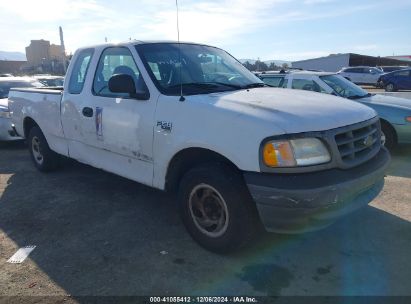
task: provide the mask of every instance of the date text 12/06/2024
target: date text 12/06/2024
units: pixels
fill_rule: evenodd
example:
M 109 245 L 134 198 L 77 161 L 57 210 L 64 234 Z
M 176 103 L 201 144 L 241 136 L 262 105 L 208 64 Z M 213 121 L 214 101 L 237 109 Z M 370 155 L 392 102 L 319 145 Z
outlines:
M 258 303 L 259 301 L 254 297 L 241 296 L 227 297 L 205 297 L 207 296 L 189 297 L 182 296 L 180 297 L 150 297 L 150 303 Z

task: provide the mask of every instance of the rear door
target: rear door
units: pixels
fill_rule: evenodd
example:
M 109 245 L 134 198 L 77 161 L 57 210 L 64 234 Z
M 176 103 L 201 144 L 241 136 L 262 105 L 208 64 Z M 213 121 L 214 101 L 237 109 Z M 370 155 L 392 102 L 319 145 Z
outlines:
M 357 83 L 361 81 L 361 75 L 362 69 L 360 68 L 346 68 L 348 69 L 344 70 L 343 77 L 344 77 L 355 83 Z

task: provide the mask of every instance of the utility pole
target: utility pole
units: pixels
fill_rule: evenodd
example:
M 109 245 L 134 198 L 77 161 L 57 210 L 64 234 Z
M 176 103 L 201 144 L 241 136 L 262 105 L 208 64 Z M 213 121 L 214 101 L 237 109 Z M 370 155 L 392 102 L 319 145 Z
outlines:
M 59 26 L 59 30 L 60 40 L 61 47 L 63 58 L 63 66 L 64 74 L 66 74 L 67 67 L 66 66 L 66 60 L 65 47 L 64 42 L 63 31 L 61 26 Z

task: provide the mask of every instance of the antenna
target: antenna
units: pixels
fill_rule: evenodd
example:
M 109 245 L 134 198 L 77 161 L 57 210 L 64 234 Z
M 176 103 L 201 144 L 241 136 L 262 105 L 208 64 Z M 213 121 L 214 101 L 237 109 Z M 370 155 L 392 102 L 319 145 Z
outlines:
M 180 97 L 179 101 L 181 102 L 185 101 L 185 99 L 183 95 L 182 73 L 182 69 L 181 50 L 180 38 L 179 27 L 179 13 L 178 0 L 175 0 L 177 17 L 177 33 L 178 37 L 179 55 L 179 69 L 180 87 Z

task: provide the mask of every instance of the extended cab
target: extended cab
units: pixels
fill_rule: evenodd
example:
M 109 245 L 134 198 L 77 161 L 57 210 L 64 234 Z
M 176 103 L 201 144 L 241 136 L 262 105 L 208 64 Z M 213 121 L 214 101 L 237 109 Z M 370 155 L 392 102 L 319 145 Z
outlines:
M 233 250 L 246 243 L 258 230 L 261 222 L 268 231 L 292 233 L 314 230 L 327 226 L 339 217 L 367 204 L 375 198 L 383 187 L 385 170 L 389 161 L 389 154 L 380 142 L 380 123 L 375 111 L 365 106 L 337 97 L 311 92 L 270 88 L 223 50 L 210 46 L 188 43 L 130 41 L 124 44 L 95 46 L 79 49 L 71 60 L 63 89 L 12 89 L 9 99 L 13 122 L 18 133 L 26 139 L 35 166 L 43 172 L 58 168 L 62 155 L 159 189 L 177 192 L 182 219 L 192 237 L 205 248 L 219 252 Z

